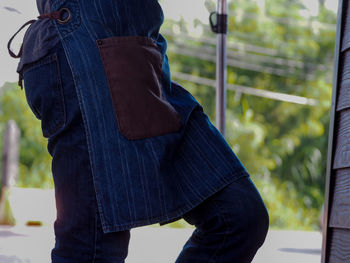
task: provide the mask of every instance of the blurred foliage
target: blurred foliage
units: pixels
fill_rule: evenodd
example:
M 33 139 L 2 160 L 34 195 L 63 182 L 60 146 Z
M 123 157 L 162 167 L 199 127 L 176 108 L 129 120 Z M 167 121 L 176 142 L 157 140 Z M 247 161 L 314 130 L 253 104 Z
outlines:
M 9 199 L 9 198 L 11 194 L 11 189 L 7 188 L 3 188 L 1 194 L 2 192 L 2 201 L 0 204 L 0 225 L 15 225 L 16 222 Z
M 243 61 L 265 68 L 270 67 L 285 70 L 286 76 L 271 74 L 263 70 L 252 70 L 241 67 L 228 66 L 228 83 L 317 99 L 318 104 L 314 106 L 295 104 L 248 95 L 229 90 L 227 96 L 227 140 L 248 170 L 260 191 L 270 213 L 270 223 L 273 228 L 306 229 L 317 229 L 319 213 L 323 202 L 327 151 L 327 144 L 335 31 L 314 22 L 336 24 L 336 15 L 321 5 L 317 17 L 302 15 L 305 9 L 300 0 L 265 0 L 263 7 L 253 0 L 236 0 L 229 2 L 229 27 L 228 42 L 232 44 L 239 43 L 243 47 L 235 53 L 243 55 Z M 7 83 L 1 90 L 0 127 L 0 135 L 2 135 L 7 121 L 14 118 L 21 130 L 21 142 L 19 186 L 34 187 L 53 187 L 50 169 L 51 157 L 47 154 L 46 147 L 47 141 L 42 137 L 40 125 L 27 106 L 24 93 L 16 85 Z M 200 31 L 203 37 L 215 40 L 215 36 L 207 26 L 196 20 L 192 26 L 183 20 L 177 21 L 166 20 L 162 29 L 176 33 L 167 37 L 169 48 L 183 44 L 197 54 L 203 54 L 203 47 L 211 46 L 215 49 L 213 44 L 177 37 L 177 32 L 196 36 Z M 168 54 L 172 72 L 180 72 L 215 80 L 215 63 L 190 56 L 178 54 L 170 49 Z M 211 119 L 215 124 L 215 89 L 192 81 L 174 78 L 195 96 Z M 215 11 L 216 0 L 205 0 L 208 11 Z M 248 44 L 267 49 L 265 54 L 246 48 Z M 169 224 L 173 227 L 183 227 L 189 225 L 183 220 Z M 258 55 L 263 59 L 249 62 L 249 55 Z M 272 58 L 273 62 L 263 60 Z
M 249 63 L 249 55 L 259 54 L 263 59 L 251 62 L 263 70 L 252 70 L 241 67 L 228 66 L 228 83 L 316 99 L 319 103 L 315 106 L 301 105 L 242 94 L 229 90 L 227 94 L 227 119 L 226 136 L 227 140 L 250 173 L 268 207 L 272 227 L 277 228 L 304 229 L 319 229 L 319 216 L 324 197 L 329 117 L 335 36 L 335 27 L 321 25 L 316 22 L 323 22 L 331 25 L 336 23 L 336 14 L 320 5 L 318 17 L 303 15 L 305 8 L 300 0 L 265 0 L 263 6 L 252 0 L 229 1 L 229 25 L 228 44 L 240 43 L 243 47 L 238 51 L 246 56 L 240 61 Z M 176 71 L 207 78 L 215 79 L 215 63 L 178 54 L 174 52 L 169 52 L 169 59 L 172 71 Z M 180 84 L 193 93 L 213 122 L 215 121 L 215 90 L 210 87 L 175 78 Z M 187 24 L 183 19 L 179 22 L 167 20 L 164 29 L 181 34 L 195 35 L 198 31 L 203 33 L 202 37 L 207 38 L 215 37 L 208 27 L 196 21 L 195 26 Z M 208 43 L 186 43 L 193 48 L 193 53 L 201 53 Z M 286 76 L 264 72 L 267 67 L 287 70 Z M 187 42 L 172 35 L 168 38 L 169 46 Z M 206 5 L 209 12 L 215 11 L 216 1 L 207 0 Z M 267 49 L 264 55 L 258 48 L 255 53 L 252 45 Z M 264 60 L 275 59 L 272 63 Z M 293 67 L 293 63 L 299 64 Z
M 47 144 L 47 140 L 42 135 L 40 121 L 36 119 L 27 105 L 24 91 L 22 90 L 15 84 L 6 83 L 1 89 L 2 93 L 0 99 L 0 134 L 2 139 L 7 122 L 11 119 L 15 120 L 21 132 L 20 147 L 20 159 L 19 176 L 17 186 L 22 187 L 53 188 L 53 180 L 51 174 L 51 157 L 48 153 L 46 148 Z

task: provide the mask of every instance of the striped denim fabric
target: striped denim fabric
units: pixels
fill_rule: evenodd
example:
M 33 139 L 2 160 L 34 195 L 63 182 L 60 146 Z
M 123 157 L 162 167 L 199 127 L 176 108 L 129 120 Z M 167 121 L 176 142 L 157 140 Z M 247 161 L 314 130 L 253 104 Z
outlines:
M 84 121 L 85 131 L 98 206 L 104 232 L 122 231 L 133 227 L 157 223 L 165 223 L 176 219 L 228 184 L 248 174 L 223 137 L 210 121 L 201 106 L 189 92 L 178 84 L 171 81 L 169 65 L 166 54 L 167 44 L 159 30 L 163 22 L 163 13 L 158 1 L 154 0 L 51 0 L 51 12 L 66 8 L 70 11 L 70 20 L 66 23 L 53 22 L 63 46 L 73 75 L 75 87 Z M 120 76 L 110 68 L 106 69 L 99 48 L 99 43 L 112 38 L 117 42 L 124 37 L 135 37 L 133 45 L 141 50 L 145 50 L 145 46 L 137 46 L 137 39 L 141 37 L 153 40 L 159 52 L 161 67 L 160 85 L 163 102 L 174 109 L 181 118 L 181 126 L 178 131 L 134 140 L 129 139 L 121 133 L 115 109 L 119 98 L 112 98 L 109 75 L 118 80 Z M 142 74 L 136 71 L 130 73 L 130 84 Z M 121 66 L 128 68 L 139 66 L 131 60 Z M 112 52 L 119 54 L 115 47 Z M 130 112 L 135 110 L 131 105 Z M 123 44 L 119 52 L 123 52 Z

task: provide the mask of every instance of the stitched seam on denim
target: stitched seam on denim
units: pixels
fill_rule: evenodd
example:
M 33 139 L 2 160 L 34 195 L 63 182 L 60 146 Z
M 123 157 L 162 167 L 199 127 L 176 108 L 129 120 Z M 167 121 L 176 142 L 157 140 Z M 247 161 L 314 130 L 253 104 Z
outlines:
M 63 85 L 60 70 L 58 58 L 57 54 L 57 50 L 55 53 L 47 56 L 32 64 L 28 68 L 23 71 L 23 76 L 29 73 L 34 70 L 39 68 L 43 66 L 50 65 L 54 68 L 54 73 L 56 77 L 56 81 L 53 86 L 48 87 L 57 91 L 56 105 L 57 104 L 59 108 L 60 117 L 59 115 L 58 123 L 56 119 L 52 119 L 49 126 L 54 126 L 51 128 L 44 126 L 42 130 L 44 136 L 48 138 L 55 134 L 58 130 L 62 129 L 66 122 L 66 113 L 64 97 L 63 92 Z M 40 114 L 35 110 L 32 112 L 36 111 L 35 115 L 42 121 L 42 114 Z
M 143 220 L 138 220 L 131 223 L 114 225 L 115 226 L 106 226 L 105 231 L 110 232 L 123 231 L 123 230 L 145 225 L 151 222 L 152 223 L 156 223 L 162 221 L 164 221 L 165 215 L 160 215 L 162 216 L 150 217 L 149 219 Z M 182 208 L 176 210 L 172 212 L 168 218 L 181 216 L 188 212 L 192 209 L 194 208 L 194 204 L 192 203 L 187 199 L 187 201 L 186 205 Z M 238 174 L 235 175 L 238 177 L 231 181 L 227 181 L 228 183 L 219 188 L 208 196 L 205 198 L 208 198 L 216 192 L 222 189 L 230 183 L 231 183 L 243 177 L 249 176 L 246 174 L 248 173 L 243 171 Z M 201 202 L 205 200 L 206 199 L 202 200 L 197 201 Z
M 95 178 L 95 175 L 94 178 L 95 193 L 97 197 L 98 201 L 99 210 L 101 214 L 101 223 L 104 230 L 104 232 L 107 228 L 107 225 L 105 217 L 103 211 L 103 207 L 101 203 L 100 204 L 101 201 L 99 197 L 99 191 L 96 190 L 97 186 Z M 90 29 L 87 24 L 84 23 L 84 27 L 85 29 L 88 33 L 88 35 L 93 42 L 95 41 L 93 32 Z M 115 200 L 115 202 L 117 209 L 117 213 L 119 213 L 119 206 L 117 200 Z M 107 166 L 109 174 L 110 175 L 112 174 L 110 166 Z M 90 131 L 87 120 L 86 121 L 86 130 Z M 113 218 L 115 218 L 115 212 L 113 208 L 112 210 Z M 106 133 L 107 129 L 105 127 L 103 130 L 105 133 L 105 137 L 107 137 Z M 121 144 L 120 143 L 118 144 L 119 154 L 120 152 Z M 118 135 L 118 142 L 121 142 L 121 140 L 119 134 Z M 109 160 L 109 163 L 111 163 L 110 158 L 110 156 L 108 156 Z M 102 122 L 104 126 L 104 122 L 105 124 L 104 118 Z M 122 166 L 123 170 L 124 169 L 123 167 L 123 163 Z M 103 118 L 103 115 L 100 117 Z M 90 138 L 92 138 L 91 136 L 90 134 Z M 91 144 L 92 146 L 92 142 L 91 140 Z M 106 158 L 104 157 L 103 157 L 104 159 Z M 82 102 L 83 104 L 83 99 Z
M 193 148 L 195 148 L 205 161 L 208 165 L 209 166 L 213 169 L 212 170 L 217 172 L 217 168 L 213 165 L 212 166 L 212 161 L 209 160 L 206 156 L 206 154 L 201 151 L 199 146 L 196 144 L 192 144 L 193 146 Z M 195 129 L 189 125 L 187 127 L 188 130 L 193 129 Z M 191 112 L 191 114 L 195 113 L 193 112 L 195 111 Z
M 207 147 L 214 153 L 222 158 L 222 160 L 225 160 L 227 156 L 224 156 L 221 151 L 216 148 L 216 145 L 213 145 L 210 140 L 209 140 L 202 134 L 206 134 L 206 131 L 203 130 L 198 120 L 197 120 L 195 116 L 192 122 L 193 126 L 192 128 L 189 124 L 190 129 L 192 129 L 196 131 L 198 131 L 198 136 L 202 138 L 202 140 L 206 142 Z M 233 167 L 226 162 L 228 161 L 225 161 L 220 163 L 224 164 L 222 165 L 229 169 L 235 169 L 237 168 Z M 193 114 L 200 114 L 203 112 L 199 111 L 193 111 Z M 206 154 L 201 151 L 198 148 L 199 152 L 200 152 L 204 155 Z M 204 112 L 203 114 L 206 119 L 207 117 Z M 217 171 L 216 167 L 212 166 L 214 169 L 215 170 Z M 208 163 L 211 163 L 211 161 L 208 161 Z
M 162 85 L 163 61 L 163 57 L 157 46 L 155 42 L 152 38 L 141 36 L 115 36 L 111 37 L 102 39 L 98 39 L 95 41 L 101 40 L 104 42 L 103 45 L 98 45 L 99 51 L 100 56 L 102 61 L 106 76 L 110 93 L 111 100 L 113 101 L 115 113 L 119 131 L 126 139 L 131 140 L 139 140 L 144 139 L 151 138 L 164 135 L 171 133 L 177 132 L 182 128 L 181 117 L 178 112 L 167 99 L 164 95 L 164 89 Z M 124 46 L 129 46 L 126 44 L 133 45 L 139 49 L 143 46 L 149 46 L 154 48 L 159 56 L 156 60 L 146 52 L 147 59 L 152 62 L 152 65 L 159 65 L 159 70 L 156 70 L 157 76 L 159 83 L 160 94 L 159 98 L 163 99 L 163 100 L 174 112 L 174 114 L 179 121 L 179 127 L 170 131 L 164 132 L 155 131 L 149 129 L 140 134 L 134 135 L 127 134 L 131 131 L 125 124 L 125 121 L 122 121 L 122 116 L 120 107 L 115 105 L 119 105 L 114 101 L 118 101 L 113 91 L 115 86 L 112 81 L 110 77 L 111 73 L 106 64 L 107 59 L 109 59 L 105 51 L 108 48 L 115 48 L 118 46 L 120 48 Z
M 51 129 L 46 132 L 48 132 L 47 137 L 49 137 L 56 133 L 59 130 L 65 125 L 66 121 L 66 113 L 64 96 L 63 87 L 63 83 L 62 81 L 60 69 L 57 56 L 57 52 L 54 56 L 55 57 L 56 65 L 57 87 L 58 91 L 58 98 L 60 105 L 60 109 L 63 116 L 61 120 L 57 123 L 55 123 L 55 128 L 51 130 Z
M 145 188 L 147 189 L 146 193 L 148 201 L 147 203 L 148 203 L 150 209 L 147 214 L 148 218 L 152 218 L 153 217 L 152 212 L 152 205 L 150 204 L 151 200 L 150 196 L 149 185 L 146 179 L 145 181 Z M 142 154 L 141 156 L 142 172 L 143 175 L 146 174 L 145 169 L 145 165 L 144 160 Z M 143 182 L 143 179 L 142 180 Z
M 100 125 L 104 125 L 103 126 L 102 130 L 104 131 L 104 137 L 107 138 L 107 129 L 105 126 L 105 121 L 103 115 L 101 116 L 102 120 L 101 122 L 100 120 Z M 108 162 L 109 164 L 112 163 L 111 156 L 107 154 L 106 155 L 104 151 L 103 154 L 103 160 L 106 160 L 108 157 Z M 111 166 L 109 165 L 107 165 L 105 169 L 108 169 L 108 171 L 107 173 L 111 181 L 112 181 L 111 174 L 112 176 Z M 113 198 L 114 202 L 116 205 L 117 209 L 117 213 L 119 213 L 119 209 L 118 200 L 117 200 L 114 198 Z M 96 87 L 98 86 L 98 83 L 94 82 L 97 80 L 95 79 L 93 79 L 94 81 L 93 85 Z M 115 219 L 115 213 L 114 209 L 112 210 L 113 216 Z M 90 33 L 89 28 L 86 27 L 86 30 Z M 120 144 L 118 144 L 118 148 L 120 148 Z M 111 196 L 110 194 L 110 198 L 112 199 L 113 195 Z
M 157 175 L 157 177 L 159 177 L 159 173 L 157 167 L 157 161 L 158 159 L 155 153 L 152 142 L 150 141 L 145 141 L 145 143 L 150 149 L 150 154 L 152 154 L 154 158 L 152 158 L 152 162 L 154 166 L 155 170 L 155 172 Z M 162 198 L 164 202 L 164 200 L 161 195 L 162 195 L 161 191 L 160 190 L 160 183 L 158 179 L 157 181 L 157 185 L 159 201 L 161 203 Z M 165 210 L 165 208 L 162 203 L 161 208 L 161 214 L 165 214 L 164 208 Z
M 145 208 L 147 216 L 149 216 L 149 209 L 147 199 L 148 197 L 147 193 L 149 192 L 145 190 L 144 179 L 143 173 L 142 172 L 143 164 L 140 160 L 140 156 L 137 150 L 137 149 L 136 145 L 132 144 L 133 147 L 135 151 L 136 155 L 136 161 L 137 161 L 140 174 L 139 179 L 140 179 L 141 187 L 143 192 L 143 196 L 145 196 L 144 201 Z M 146 197 L 147 194 L 147 198 Z
M 100 17 L 104 24 L 105 25 L 109 24 L 108 23 L 106 20 L 106 17 L 103 11 L 103 9 L 101 5 L 101 1 L 93 1 L 94 7 L 96 11 L 97 12 L 99 17 Z M 113 34 L 112 30 L 107 26 L 103 27 L 105 28 L 105 30 L 109 33 L 107 34 L 112 36 Z M 115 24 L 118 24 L 117 20 L 116 22 L 115 20 Z M 97 5 L 98 3 L 98 7 Z
M 118 129 L 121 134 L 127 139 L 129 139 L 122 133 L 121 129 L 122 125 L 121 127 L 120 118 L 118 112 L 115 107 L 114 102 L 113 96 L 112 85 L 110 78 L 108 77 L 110 74 L 110 73 L 105 66 L 104 62 L 102 61 L 106 60 L 106 56 L 104 52 L 102 52 L 102 50 L 99 45 L 99 52 L 103 67 L 105 71 L 105 74 L 108 85 L 108 87 L 110 94 L 110 98 L 112 102 L 114 111 L 115 111 L 117 124 L 118 125 Z
M 184 192 L 183 191 L 183 187 L 182 189 L 181 185 L 178 185 L 182 192 L 183 196 L 186 200 L 187 201 L 186 204 L 189 204 L 187 205 L 193 207 L 194 205 L 187 197 L 185 194 L 183 194 Z M 175 166 L 174 168 L 179 174 L 183 174 L 182 173 L 179 167 L 177 166 Z
M 66 55 L 67 61 L 71 69 L 72 75 L 74 81 L 76 93 L 77 93 L 78 101 L 83 120 L 86 139 L 90 161 L 91 176 L 95 177 L 94 173 L 95 169 L 94 166 L 95 162 L 93 154 L 91 150 L 91 136 L 88 127 L 84 103 L 82 99 L 81 89 L 79 85 L 78 86 L 78 81 L 74 73 L 75 72 L 73 68 L 73 66 L 67 57 L 67 53 L 70 56 L 68 48 L 64 45 L 64 41 L 62 41 L 62 45 L 64 49 Z M 99 195 L 97 190 L 96 192 L 96 185 L 95 180 L 93 180 L 94 184 L 94 190 L 101 218 L 101 223 L 103 227 L 104 231 L 107 227 L 105 221 L 105 217 L 103 208 L 101 204 L 100 196 Z M 57 27 L 56 30 L 58 30 Z
M 197 124 L 194 120 L 193 125 L 194 126 L 196 126 L 199 131 L 203 131 L 202 132 L 199 132 L 199 136 L 203 138 L 204 141 L 205 139 L 209 148 L 211 148 L 211 150 L 223 159 L 225 159 L 225 157 L 220 150 L 219 152 L 216 147 L 212 144 L 210 140 L 206 140 L 207 139 L 202 135 L 205 134 L 205 130 L 204 132 L 201 127 L 198 123 Z M 226 168 L 232 169 L 233 167 L 225 162 L 222 162 Z
M 53 62 L 58 59 L 57 58 L 56 53 L 55 54 L 49 55 L 42 58 L 37 61 L 32 63 L 26 64 L 25 65 L 22 70 L 22 75 L 24 76 L 26 73 L 31 71 L 41 66 L 43 66 L 47 64 L 49 64 Z
M 148 46 L 156 48 L 160 56 L 159 57 L 160 62 L 157 62 L 162 64 L 162 57 L 163 57 L 157 45 L 153 39 L 149 37 L 135 35 L 137 36 L 114 36 L 101 39 L 97 39 L 99 40 L 103 40 L 104 42 L 104 47 L 113 47 L 117 44 L 121 45 L 124 44 L 128 45 L 131 44 L 135 44 Z
M 214 200 L 212 200 L 213 203 L 216 207 L 222 216 L 222 218 L 226 227 L 225 236 L 224 234 L 223 240 L 221 245 L 216 251 L 212 257 L 210 258 L 208 262 L 211 263 L 215 263 L 218 256 L 218 252 L 223 248 L 227 238 L 229 231 L 229 226 L 225 217 L 224 213 L 221 208 L 219 204 Z
M 125 170 L 125 163 L 124 158 L 126 158 L 125 149 L 123 149 L 124 151 L 122 155 L 121 148 L 120 146 L 119 148 L 119 150 L 121 161 L 122 159 L 121 164 L 122 170 L 121 177 L 123 178 L 124 186 L 125 191 L 128 204 L 129 218 L 131 223 L 132 222 L 133 224 L 133 221 L 131 221 L 132 216 L 130 215 L 132 214 L 131 211 L 130 201 L 128 188 L 127 184 L 126 179 L 128 176 L 127 172 Z M 120 137 L 118 132 L 118 138 L 120 141 Z
M 186 164 L 188 167 L 193 173 L 194 174 L 196 174 L 200 176 L 201 173 L 200 172 L 193 164 L 190 160 L 189 162 L 186 162 Z M 211 191 L 215 190 L 210 183 L 207 182 L 209 181 L 202 179 L 204 178 L 201 178 L 202 182 L 203 180 L 210 191 Z M 182 148 L 180 151 L 180 152 L 184 152 Z
M 135 198 L 134 194 L 132 190 L 134 188 L 132 184 L 132 179 L 131 181 L 130 176 L 126 176 L 126 177 L 128 180 L 128 186 L 130 186 L 129 189 L 130 190 L 129 192 L 131 197 L 131 201 L 132 209 L 129 207 L 129 211 L 132 210 L 133 217 L 133 219 L 131 220 L 135 221 L 136 219 L 136 213 Z M 126 168 L 126 174 L 130 174 L 129 164 L 126 160 L 125 164 Z M 124 151 L 125 155 L 123 156 L 127 156 L 125 148 L 124 147 Z M 130 215 L 130 220 L 131 218 L 131 213 Z M 129 206 L 131 205 L 128 203 Z
M 165 196 L 165 191 L 164 187 L 165 183 L 164 184 L 164 179 L 161 175 L 159 178 L 160 178 L 160 182 L 161 190 L 163 197 Z M 167 204 L 164 197 L 163 200 L 164 212 L 167 218 L 167 210 L 168 212 L 167 206 Z M 152 147 L 153 149 L 153 144 L 151 140 L 150 145 L 151 143 Z
M 97 223 L 98 217 L 97 219 L 98 213 L 98 211 L 94 210 L 94 217 L 95 221 L 94 228 L 94 240 L 93 255 L 92 263 L 96 262 L 95 261 L 96 256 L 96 252 L 97 248 L 96 249 L 97 243 Z
M 183 179 L 189 187 L 191 191 L 192 189 L 192 193 L 196 194 L 198 196 L 199 200 L 202 200 L 204 197 L 201 193 L 196 190 L 196 188 L 190 181 L 187 177 L 185 173 L 182 172 L 183 175 L 184 173 Z M 179 170 L 183 171 L 182 170 L 179 165 L 178 170 Z
M 74 20 L 73 22 L 73 26 L 72 27 L 71 25 L 69 30 L 60 30 L 60 28 L 59 23 L 55 20 L 54 24 L 57 26 L 57 29 L 62 38 L 64 38 L 79 28 L 82 23 L 82 19 L 80 11 L 80 7 L 76 0 L 70 0 L 69 3 L 73 5 L 75 14 L 72 19 L 79 19 L 77 24 Z M 52 6 L 52 10 L 58 11 L 58 7 L 62 5 L 63 3 L 63 1 L 56 1 L 55 3 L 50 6 Z M 69 7 L 67 7 L 70 11 L 72 14 L 72 9 L 71 11 Z M 68 21 L 68 23 L 72 23 L 72 22 Z

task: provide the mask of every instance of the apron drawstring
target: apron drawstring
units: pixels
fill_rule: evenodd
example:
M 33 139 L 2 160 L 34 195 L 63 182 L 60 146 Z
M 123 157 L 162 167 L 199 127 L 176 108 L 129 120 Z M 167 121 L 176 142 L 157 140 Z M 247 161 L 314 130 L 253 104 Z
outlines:
M 42 14 L 37 17 L 39 19 L 54 19 L 58 21 L 58 22 L 62 24 L 67 23 L 70 19 L 71 17 L 70 10 L 66 8 L 63 8 L 58 11 L 45 14 Z M 9 40 L 7 45 L 8 51 L 11 57 L 15 58 L 19 58 L 22 56 L 23 50 L 23 42 L 17 55 L 11 50 L 11 46 L 12 42 L 19 32 L 20 32 L 27 26 L 32 24 L 38 20 L 34 19 L 27 22 L 23 25 L 20 28 Z M 22 90 L 23 88 L 23 77 L 21 73 L 19 73 L 19 75 L 18 86 L 20 86 Z
M 30 20 L 20 27 L 20 29 L 12 36 L 8 42 L 7 46 L 8 50 L 9 53 L 11 57 L 15 58 L 19 58 L 22 56 L 23 48 L 23 43 L 22 43 L 19 51 L 18 54 L 15 54 L 11 49 L 11 45 L 13 40 L 17 35 L 20 31 L 21 31 L 27 26 L 32 24 L 37 20 Z M 19 73 L 19 75 L 18 86 L 20 86 L 22 90 L 23 88 L 23 77 L 21 73 Z
M 11 57 L 16 58 L 20 58 L 22 55 L 23 47 L 23 43 L 21 46 L 19 51 L 17 55 L 13 52 L 12 52 L 11 48 L 11 44 L 13 40 L 19 32 L 23 30 L 26 26 L 33 24 L 36 20 L 30 20 L 20 27 L 20 29 L 12 36 L 8 42 L 7 46 L 8 50 L 9 53 Z
M 69 9 L 67 8 L 63 8 L 58 11 L 45 14 L 40 15 L 36 18 L 40 19 L 44 19 L 46 18 L 50 19 L 54 19 L 58 21 L 61 24 L 67 23 L 70 19 L 71 17 L 71 13 Z

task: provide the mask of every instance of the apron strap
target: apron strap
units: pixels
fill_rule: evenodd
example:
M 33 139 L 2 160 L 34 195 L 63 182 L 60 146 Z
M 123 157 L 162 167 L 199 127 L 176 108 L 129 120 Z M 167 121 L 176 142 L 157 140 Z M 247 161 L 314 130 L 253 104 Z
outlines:
M 45 14 L 42 14 L 37 17 L 39 19 L 54 19 L 58 21 L 59 23 L 64 24 L 68 22 L 70 20 L 71 16 L 70 10 L 67 8 L 63 8 L 58 11 Z M 38 20 L 33 19 L 27 22 L 23 25 L 20 28 L 9 40 L 7 45 L 8 51 L 11 57 L 15 58 L 19 58 L 22 56 L 23 50 L 23 42 L 17 55 L 11 49 L 11 45 L 13 40 L 17 35 L 20 31 L 21 31 L 27 26 L 32 24 Z M 21 73 L 19 73 L 19 79 L 18 84 L 23 90 L 23 77 Z
M 22 56 L 23 48 L 23 43 L 22 43 L 19 51 L 17 55 L 11 50 L 11 45 L 13 40 L 20 31 L 27 26 L 32 24 L 37 20 L 31 20 L 22 25 L 21 27 L 9 40 L 7 45 L 8 51 L 11 57 L 15 58 L 19 58 Z M 23 88 L 23 78 L 21 73 L 19 73 L 19 75 L 18 86 L 20 86 L 22 90 Z
M 58 11 L 39 15 L 37 18 L 40 19 L 54 19 L 58 21 L 58 22 L 62 24 L 66 23 L 70 20 L 71 16 L 70 10 L 67 8 L 63 8 Z M 20 28 L 10 39 L 7 46 L 10 56 L 14 58 L 20 58 L 22 54 L 23 50 L 23 43 L 17 55 L 11 50 L 11 45 L 13 40 L 20 31 L 27 26 L 33 24 L 33 23 L 38 20 L 30 20 L 20 27 Z
M 8 51 L 11 57 L 16 58 L 20 58 L 22 54 L 23 50 L 23 42 L 22 44 L 19 51 L 17 55 L 11 50 L 11 45 L 13 40 L 19 32 L 23 30 L 26 26 L 33 24 L 36 20 L 31 20 L 22 25 L 21 27 L 9 40 L 7 45 Z
M 69 17 L 70 19 L 70 13 L 69 9 L 65 8 L 63 8 L 58 11 L 53 12 L 39 15 L 37 18 L 40 19 L 54 19 L 59 21 L 64 21 L 64 19 L 62 20 L 63 16 L 66 14 L 66 18 Z

